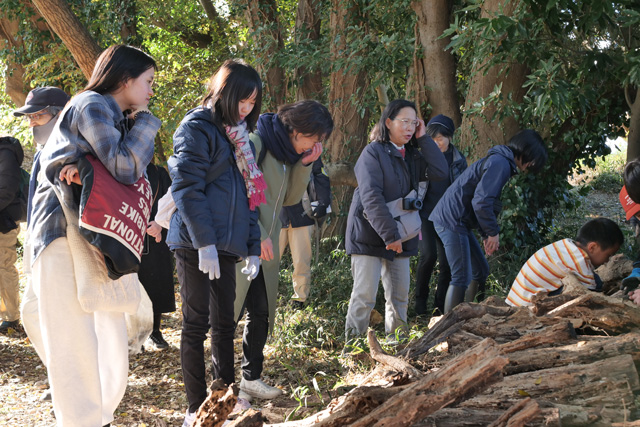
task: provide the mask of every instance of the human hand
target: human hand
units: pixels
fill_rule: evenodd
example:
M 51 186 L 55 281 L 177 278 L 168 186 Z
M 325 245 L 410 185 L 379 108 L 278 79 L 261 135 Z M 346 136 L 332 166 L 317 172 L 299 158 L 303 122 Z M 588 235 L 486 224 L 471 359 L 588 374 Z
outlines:
M 490 236 L 485 239 L 483 243 L 484 244 L 485 252 L 487 256 L 491 256 L 494 252 L 498 250 L 499 246 L 499 234 L 494 235 L 496 236 Z
M 148 103 L 146 104 L 142 105 L 132 105 L 131 108 L 131 112 L 128 116 L 128 118 L 133 119 L 135 119 L 136 115 L 137 114 L 142 111 L 146 111 L 147 113 L 151 114 L 149 110 L 148 109 Z
M 426 134 L 426 128 L 424 120 L 418 118 L 417 121 L 418 121 L 418 125 L 416 127 L 415 131 L 415 135 L 416 139 Z
M 270 261 L 274 258 L 273 251 L 273 245 L 272 241 L 268 236 L 266 239 L 261 242 L 261 253 L 260 258 L 265 261 Z
M 154 237 L 156 242 L 158 243 L 161 241 L 162 237 L 162 227 L 154 221 L 150 221 L 148 225 L 147 232 L 151 237 Z
M 199 263 L 199 268 L 203 273 L 208 274 L 210 280 L 219 279 L 220 277 L 220 268 L 217 250 L 215 245 L 211 245 L 198 249 Z
M 260 266 L 260 260 L 258 256 L 247 256 L 245 267 L 241 268 L 241 273 L 248 275 L 248 280 L 250 281 L 254 280 L 257 276 L 259 272 Z
M 640 305 L 640 289 L 636 289 L 636 290 L 629 292 L 629 299 L 635 303 L 636 305 Z
M 78 169 L 76 164 L 69 164 L 64 166 L 60 172 L 59 177 L 59 181 L 66 181 L 67 185 L 71 185 L 71 183 L 75 183 L 82 186 L 82 183 L 79 176 Z
M 312 216 L 317 219 L 324 217 L 327 213 L 327 206 L 323 205 L 319 205 L 317 206 L 312 208 Z
M 399 254 L 403 252 L 402 247 L 402 242 L 400 239 L 387 245 L 386 248 L 387 250 L 391 250 Z
M 316 142 L 310 151 L 302 157 L 302 162 L 304 165 L 308 165 L 312 163 L 320 157 L 322 153 L 323 149 L 322 143 L 318 142 Z

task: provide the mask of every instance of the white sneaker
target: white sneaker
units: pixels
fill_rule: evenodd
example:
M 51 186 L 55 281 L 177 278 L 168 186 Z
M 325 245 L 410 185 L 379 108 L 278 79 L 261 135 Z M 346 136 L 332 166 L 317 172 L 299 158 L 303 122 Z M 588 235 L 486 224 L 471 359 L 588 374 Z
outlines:
M 192 427 L 196 417 L 196 412 L 189 412 L 189 410 L 187 410 L 184 421 L 182 425 L 182 427 Z
M 242 378 L 240 385 L 240 389 L 251 396 L 258 398 L 265 399 L 272 399 L 284 393 L 278 388 L 267 385 L 263 381 L 259 379 L 251 381 Z

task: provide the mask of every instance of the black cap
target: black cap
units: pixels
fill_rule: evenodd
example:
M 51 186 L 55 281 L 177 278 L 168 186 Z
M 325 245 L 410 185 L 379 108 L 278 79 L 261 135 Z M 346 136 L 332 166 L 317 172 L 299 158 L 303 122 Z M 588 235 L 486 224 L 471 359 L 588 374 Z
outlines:
M 24 106 L 18 109 L 13 112 L 14 116 L 22 116 L 22 115 L 35 113 L 51 106 L 64 107 L 70 98 L 64 91 L 56 87 L 49 86 L 45 87 L 36 88 L 30 91 L 26 99 Z
M 452 135 L 454 134 L 455 130 L 455 126 L 453 120 L 447 116 L 441 114 L 434 117 L 428 122 L 427 126 L 434 124 L 438 124 L 445 127 L 445 128 L 449 130 Z

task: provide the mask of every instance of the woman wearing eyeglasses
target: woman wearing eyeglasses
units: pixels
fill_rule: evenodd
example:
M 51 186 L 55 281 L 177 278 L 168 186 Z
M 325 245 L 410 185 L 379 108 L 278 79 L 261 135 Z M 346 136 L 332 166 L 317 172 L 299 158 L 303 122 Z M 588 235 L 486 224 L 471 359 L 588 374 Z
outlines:
M 445 158 L 433 140 L 426 135 L 424 121 L 418 118 L 415 104 L 406 100 L 394 100 L 388 104 L 370 136 L 372 142 L 364 148 L 355 166 L 358 187 L 355 191 L 349 213 L 346 236 L 346 252 L 351 255 L 352 273 L 354 282 L 345 325 L 345 332 L 348 346 L 349 339 L 365 333 L 369 324 L 370 314 L 374 306 L 379 282 L 381 278 L 385 293 L 385 329 L 389 343 L 393 343 L 395 336 L 402 336 L 407 330 L 407 312 L 410 275 L 409 259 L 418 251 L 418 236 L 402 242 L 397 223 L 387 206 L 388 202 L 408 196 L 412 190 L 418 192 L 421 181 L 446 179 L 448 168 Z

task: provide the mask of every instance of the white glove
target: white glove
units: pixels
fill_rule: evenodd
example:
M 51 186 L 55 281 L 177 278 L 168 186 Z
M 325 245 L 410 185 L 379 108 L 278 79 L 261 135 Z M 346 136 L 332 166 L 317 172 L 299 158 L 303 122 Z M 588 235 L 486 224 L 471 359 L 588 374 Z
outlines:
M 198 249 L 199 261 L 199 268 L 203 273 L 208 274 L 210 280 L 219 279 L 220 277 L 220 267 L 217 250 L 215 245 L 210 245 Z
M 259 272 L 260 266 L 260 258 L 257 256 L 248 256 L 246 259 L 246 266 L 241 269 L 241 273 L 248 275 L 248 280 L 250 281 L 254 280 L 257 276 Z

